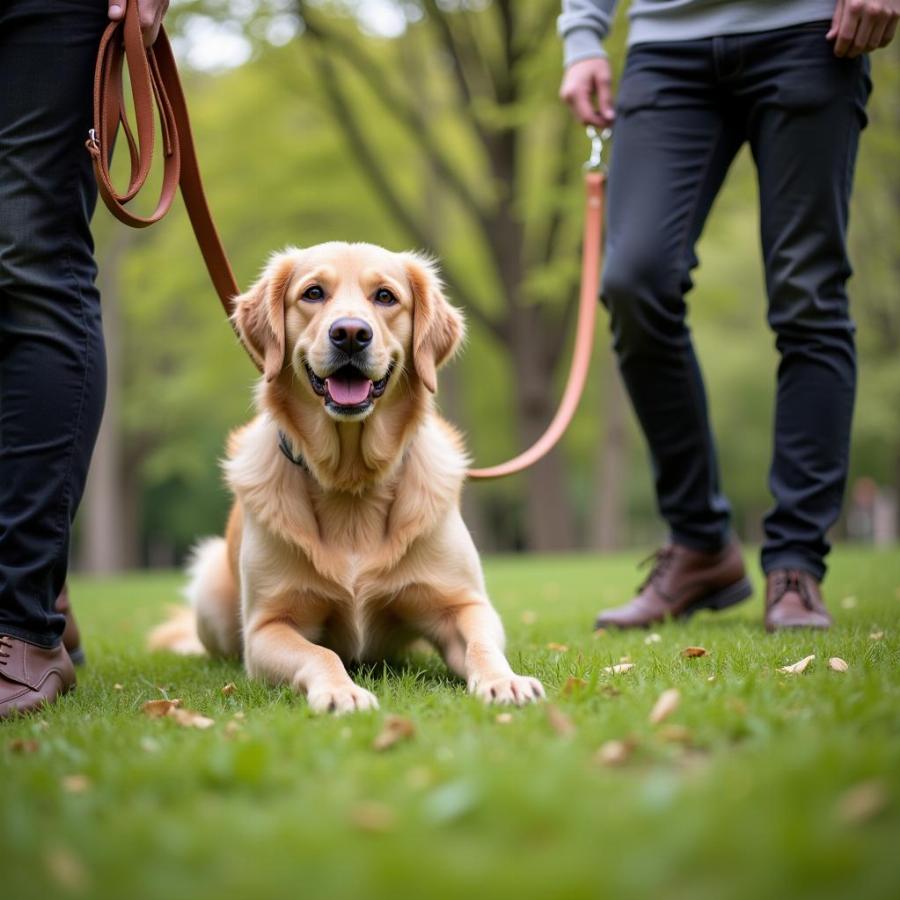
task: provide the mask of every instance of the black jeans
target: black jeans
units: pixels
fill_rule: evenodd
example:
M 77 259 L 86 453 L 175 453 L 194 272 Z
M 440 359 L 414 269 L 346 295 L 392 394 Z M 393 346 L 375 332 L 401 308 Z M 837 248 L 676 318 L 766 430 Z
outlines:
M 728 540 L 730 510 L 721 488 L 703 381 L 686 322 L 685 294 L 692 286 L 690 271 L 698 264 L 694 250 L 715 196 L 738 149 L 748 140 L 758 172 L 762 246 L 768 296 L 768 320 L 780 355 L 770 487 L 776 503 L 765 519 L 764 571 L 793 566 L 824 576 L 828 529 L 838 517 L 846 476 L 856 376 L 854 330 L 844 286 L 850 274 L 845 241 L 853 169 L 871 83 L 867 58 L 837 59 L 825 38 L 826 22 L 767 32 L 681 42 L 637 45 L 630 50 L 618 93 L 614 149 L 609 182 L 607 263 L 602 287 L 622 375 L 651 450 L 659 508 L 675 541 L 699 550 L 714 550 Z
M 99 38 L 106 21 L 107 0 L 5 0 L 0 7 L 0 630 L 48 647 L 59 642 L 65 619 L 54 611 L 54 602 L 65 580 L 71 524 L 81 497 L 105 397 L 105 356 L 89 223 L 97 195 L 85 143 L 90 125 L 93 69 Z

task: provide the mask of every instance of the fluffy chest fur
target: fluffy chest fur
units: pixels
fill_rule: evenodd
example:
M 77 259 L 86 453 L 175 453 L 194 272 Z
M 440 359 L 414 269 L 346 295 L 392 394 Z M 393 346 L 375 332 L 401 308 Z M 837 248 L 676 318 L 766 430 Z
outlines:
M 252 541 L 252 552 L 241 553 L 265 584 L 264 593 L 271 597 L 291 595 L 298 604 L 312 597 L 338 604 L 383 603 L 425 576 L 441 545 L 442 524 L 456 513 L 466 462 L 455 432 L 434 414 L 426 415 L 392 471 L 381 480 L 352 492 L 328 489 L 318 483 L 313 472 L 290 462 L 278 448 L 276 425 L 265 413 L 233 436 L 225 473 L 243 512 L 242 541 Z

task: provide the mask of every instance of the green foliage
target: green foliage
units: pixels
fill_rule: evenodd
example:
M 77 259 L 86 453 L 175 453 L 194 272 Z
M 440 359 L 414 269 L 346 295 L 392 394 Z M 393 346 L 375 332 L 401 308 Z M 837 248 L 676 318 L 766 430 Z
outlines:
M 513 206 L 522 224 L 525 255 L 521 302 L 548 310 L 548 322 L 557 322 L 578 281 L 581 202 L 578 172 L 588 146 L 557 99 L 561 52 L 551 19 L 556 0 L 515 5 L 523 94 L 508 104 L 477 95 L 471 107 L 459 104 L 445 55 L 436 50 L 433 30 L 418 15 L 402 40 L 361 33 L 347 3 L 312 3 L 312 13 L 336 34 L 335 72 L 360 116 L 366 137 L 406 206 L 424 223 L 429 250 L 437 252 L 469 306 L 470 340 L 462 358 L 444 380 L 443 406 L 464 428 L 476 461 L 496 461 L 519 449 L 509 348 L 481 325 L 502 315 L 506 301 L 483 237 L 415 132 L 401 126 L 370 83 L 384 77 L 396 92 L 414 89 L 444 155 L 468 191 L 487 209 L 497 203 L 502 184 L 486 174 L 486 164 L 469 119 L 490 132 L 516 127 L 523 160 Z M 219 74 L 190 73 L 186 86 L 209 199 L 240 284 L 247 286 L 273 249 L 337 239 L 374 241 L 399 250 L 414 241 L 407 227 L 374 191 L 336 120 L 321 70 L 326 61 L 303 36 L 277 49 L 265 39 L 275 18 L 296 15 L 295 3 L 198 1 L 176 4 L 171 28 L 182 36 L 198 14 L 238 23 L 253 43 L 250 63 Z M 130 239 L 116 281 L 124 319 L 123 382 L 126 456 L 139 471 L 144 507 L 164 505 L 145 512 L 146 540 L 174 540 L 181 549 L 189 535 L 219 530 L 222 501 L 214 466 L 227 431 L 251 414 L 253 372 L 223 319 L 183 212 L 178 208 L 164 224 Z M 758 241 L 755 176 L 748 154 L 740 155 L 701 240 L 690 314 L 707 380 L 726 491 L 734 502 L 737 527 L 753 529 L 769 501 L 765 483 L 769 457 L 776 357 L 765 321 L 765 297 Z M 900 479 L 900 307 L 895 296 L 900 269 L 896 236 L 900 231 L 900 112 L 900 51 L 894 47 L 872 55 L 876 87 L 861 150 L 852 215 L 851 246 L 857 273 L 850 287 L 860 331 L 860 391 L 854 446 L 854 475 L 866 474 L 889 486 Z M 597 355 L 588 392 L 563 448 L 575 512 L 582 524 L 589 519 L 597 443 L 607 432 L 604 379 L 610 377 L 605 316 L 601 311 Z M 642 438 L 629 417 L 624 534 L 646 538 L 657 526 Z M 467 16 L 474 30 L 471 51 L 489 61 L 497 51 L 494 4 L 462 4 L 449 18 Z M 522 478 L 475 488 L 474 498 L 509 519 L 521 511 L 526 484 Z M 122 227 L 97 216 L 101 267 L 109 260 Z M 626 4 L 622 4 L 609 49 L 616 69 L 624 62 Z M 549 221 L 561 212 L 555 252 L 542 259 Z M 561 389 L 560 367 L 545 376 Z M 565 364 L 571 337 L 559 348 Z
M 153 898 L 451 898 L 707 898 L 711 900 L 894 898 L 900 887 L 895 855 L 900 831 L 900 744 L 896 713 L 900 699 L 900 554 L 843 551 L 835 555 L 829 598 L 838 623 L 830 633 L 763 634 L 759 598 L 730 612 L 659 627 L 660 642 L 647 644 L 647 632 L 591 634 L 594 611 L 626 598 L 636 578 L 632 558 L 488 559 L 487 582 L 506 623 L 513 666 L 543 678 L 550 699 L 575 725 L 571 738 L 557 734 L 540 706 L 512 711 L 508 725 L 466 693 L 435 657 L 420 655 L 407 664 L 364 669 L 355 676 L 381 700 L 381 712 L 348 718 L 313 718 L 300 697 L 249 680 L 235 664 L 148 654 L 143 636 L 176 597 L 176 575 L 76 582 L 72 588 L 89 658 L 76 692 L 38 717 L 0 725 L 4 800 L 0 812 L 6 894 L 19 900 L 52 897 L 146 900 Z M 140 715 L 143 701 L 173 696 L 216 721 L 207 732 Z M 412 718 L 416 737 L 382 754 L 371 748 L 389 713 Z M 681 706 L 661 728 L 647 722 L 659 693 L 674 686 L 682 692 Z M 634 754 L 619 768 L 597 764 L 596 750 L 608 740 L 634 740 Z M 775 670 L 812 653 L 818 657 L 804 675 L 788 676 Z M 601 671 L 627 654 L 635 668 L 618 677 Z M 685 660 L 679 651 L 688 645 L 707 647 L 708 656 Z M 84 791 L 66 790 L 66 776 L 87 776 Z M 845 675 L 825 667 L 830 655 L 850 663 Z M 18 739 L 38 742 L 32 754 L 15 750 Z M 665 725 L 688 730 L 679 743 Z M 569 677 L 587 682 L 566 693 Z M 857 599 L 853 609 L 838 601 L 849 594 Z

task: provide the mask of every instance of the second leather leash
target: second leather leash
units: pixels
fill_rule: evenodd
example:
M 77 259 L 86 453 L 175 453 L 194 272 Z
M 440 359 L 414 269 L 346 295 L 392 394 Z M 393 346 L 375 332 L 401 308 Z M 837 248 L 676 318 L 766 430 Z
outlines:
M 589 370 L 593 346 L 602 264 L 603 214 L 605 206 L 606 167 L 603 161 L 603 144 L 611 135 L 609 128 L 599 132 L 591 126 L 586 130 L 591 141 L 591 155 L 585 166 L 585 205 L 579 306 L 572 360 L 562 398 L 554 418 L 543 434 L 531 447 L 512 459 L 492 467 L 468 470 L 467 477 L 478 479 L 495 479 L 518 473 L 539 461 L 557 444 L 570 424 L 582 395 Z
M 164 218 L 180 188 L 199 248 L 214 288 L 233 328 L 234 301 L 240 292 L 207 204 L 193 141 L 188 111 L 171 46 L 163 28 L 151 49 L 143 46 L 137 0 L 123 0 L 126 10 L 122 20 L 108 24 L 99 46 L 94 85 L 94 122 L 86 145 L 91 156 L 100 194 L 111 213 L 126 225 L 142 229 Z M 590 127 L 591 156 L 585 166 L 586 198 L 579 311 L 571 366 L 559 408 L 545 432 L 530 448 L 509 461 L 495 466 L 467 471 L 469 479 L 494 479 L 520 472 L 542 459 L 558 442 L 573 418 L 585 384 L 593 345 L 601 268 L 606 169 L 602 159 L 603 141 L 609 137 L 609 130 L 601 133 Z M 125 206 L 139 194 L 149 175 L 156 144 L 154 110 L 159 110 L 163 159 L 162 187 L 155 211 L 147 216 L 138 216 Z M 128 146 L 131 165 L 128 188 L 120 194 L 112 184 L 109 170 L 112 149 L 120 124 Z M 123 66 L 127 65 L 133 96 L 137 139 L 128 121 L 122 84 Z

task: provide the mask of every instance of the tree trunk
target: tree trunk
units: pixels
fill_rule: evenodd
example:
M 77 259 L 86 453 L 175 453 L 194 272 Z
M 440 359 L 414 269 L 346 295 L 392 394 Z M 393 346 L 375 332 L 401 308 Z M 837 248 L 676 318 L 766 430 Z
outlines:
M 121 322 L 118 287 L 120 262 L 131 242 L 129 233 L 121 229 L 121 235 L 111 241 L 103 258 L 98 281 L 103 301 L 103 312 L 108 374 L 108 385 L 104 416 L 93 456 L 80 515 L 83 525 L 78 567 L 90 573 L 111 573 L 121 571 L 137 563 L 137 542 L 134 515 L 135 503 L 125 501 L 134 488 L 124 476 L 121 417 L 121 367 Z
M 522 449 L 532 444 L 545 430 L 555 411 L 556 400 L 551 372 L 545 362 L 549 355 L 544 345 L 545 333 L 539 310 L 534 307 L 523 307 L 513 322 L 512 358 L 515 378 L 519 436 Z M 525 526 L 528 551 L 545 552 L 573 549 L 574 544 L 574 527 L 564 474 L 562 449 L 558 447 L 540 462 L 528 470 Z
M 602 367 L 604 410 L 606 427 L 603 437 L 598 443 L 595 465 L 594 488 L 592 503 L 590 533 L 590 547 L 602 551 L 611 551 L 619 549 L 626 544 L 624 506 L 625 490 L 628 474 L 628 439 L 626 427 L 627 408 L 625 395 L 613 354 L 606 354 Z

